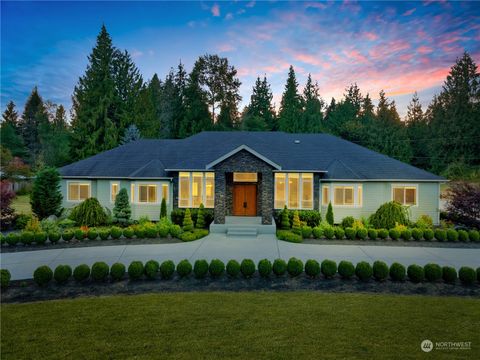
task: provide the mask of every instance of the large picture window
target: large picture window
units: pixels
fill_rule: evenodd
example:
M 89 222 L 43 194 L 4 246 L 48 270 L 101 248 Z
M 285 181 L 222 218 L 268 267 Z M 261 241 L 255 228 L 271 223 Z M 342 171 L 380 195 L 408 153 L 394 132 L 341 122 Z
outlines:
M 194 172 L 179 172 L 179 207 L 190 207 L 197 208 L 202 204 L 207 208 L 214 208 L 214 173 Z
M 87 199 L 91 196 L 91 187 L 90 183 L 70 182 L 68 184 L 68 195 L 67 197 L 68 201 L 83 201 Z
M 415 186 L 402 186 L 396 185 L 392 187 L 392 199 L 397 202 L 398 202 L 403 205 L 410 206 L 414 205 L 413 206 L 417 205 L 417 187 Z
M 276 209 L 282 209 L 286 204 L 289 209 L 313 209 L 313 173 L 275 173 L 275 198 L 274 205 Z

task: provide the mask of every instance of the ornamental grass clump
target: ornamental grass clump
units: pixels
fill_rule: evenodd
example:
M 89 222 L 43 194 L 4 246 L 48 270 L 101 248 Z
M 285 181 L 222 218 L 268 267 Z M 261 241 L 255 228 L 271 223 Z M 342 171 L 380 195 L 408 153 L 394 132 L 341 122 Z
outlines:
M 240 265 L 237 260 L 231 259 L 233 260 L 229 260 L 226 267 L 226 271 L 229 276 L 233 278 L 239 277 L 238 276 L 240 272 Z
M 242 274 L 245 278 L 250 278 L 254 275 L 255 271 L 255 264 L 253 260 L 249 259 L 243 259 L 240 265 L 240 270 Z
M 306 261 L 305 266 L 305 271 L 306 275 L 310 277 L 310 278 L 314 278 L 318 276 L 319 275 L 321 270 L 320 265 L 318 261 L 313 259 L 310 259 Z
M 373 273 L 373 275 L 376 281 L 385 281 L 388 277 L 389 273 L 389 269 L 386 263 L 382 261 L 375 261 L 373 264 L 373 269 L 372 267 Z

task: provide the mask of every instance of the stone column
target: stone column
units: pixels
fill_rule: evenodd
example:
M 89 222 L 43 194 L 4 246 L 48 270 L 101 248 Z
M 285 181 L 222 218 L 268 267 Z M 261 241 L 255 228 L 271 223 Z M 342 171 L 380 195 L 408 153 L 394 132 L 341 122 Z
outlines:
M 226 181 L 225 172 L 221 170 L 215 170 L 215 193 L 214 216 L 214 224 L 225 224 L 226 205 L 226 201 L 225 197 L 226 191 Z

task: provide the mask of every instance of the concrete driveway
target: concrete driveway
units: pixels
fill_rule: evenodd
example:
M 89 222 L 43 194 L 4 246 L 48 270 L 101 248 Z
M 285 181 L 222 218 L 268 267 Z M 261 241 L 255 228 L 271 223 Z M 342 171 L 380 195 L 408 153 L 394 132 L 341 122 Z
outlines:
M 241 260 L 245 258 L 250 258 L 257 262 L 261 259 L 266 258 L 273 260 L 277 258 L 288 259 L 293 256 L 303 260 L 314 259 L 321 261 L 328 258 L 336 261 L 347 260 L 353 262 L 382 260 L 389 264 L 396 261 L 406 265 L 414 264 L 424 265 L 430 262 L 456 267 L 467 266 L 476 267 L 480 266 L 480 249 L 440 248 L 427 247 L 343 245 L 329 245 L 295 244 L 277 240 L 274 235 L 260 235 L 256 238 L 236 237 L 227 237 L 222 234 L 212 234 L 198 241 L 186 243 L 143 245 L 98 246 L 80 248 L 43 250 L 12 253 L 1 253 L 0 258 L 1 267 L 10 270 L 13 280 L 32 278 L 33 272 L 38 266 L 47 265 L 53 269 L 60 264 L 67 264 L 73 267 L 83 263 L 90 265 L 97 261 L 104 261 L 110 265 L 116 262 L 121 262 L 128 266 L 131 261 L 136 260 L 146 261 L 152 259 L 159 261 L 170 259 L 176 263 L 183 259 L 188 259 L 192 262 L 198 259 L 211 259 L 218 258 L 226 262 L 230 259 Z

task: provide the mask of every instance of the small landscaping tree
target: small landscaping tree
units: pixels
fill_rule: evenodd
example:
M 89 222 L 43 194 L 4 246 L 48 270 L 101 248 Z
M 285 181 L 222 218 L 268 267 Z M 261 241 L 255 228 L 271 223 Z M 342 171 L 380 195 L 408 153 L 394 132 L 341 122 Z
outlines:
M 115 204 L 113 209 L 113 213 L 114 221 L 120 223 L 118 224 L 127 225 L 129 222 L 131 214 L 131 209 L 128 196 L 127 190 L 124 188 L 122 188 L 117 195 L 115 199 Z
M 292 231 L 296 234 L 301 235 L 302 231 L 301 230 L 300 220 L 299 218 L 298 211 L 295 211 L 294 213 L 292 225 Z
M 9 227 L 12 223 L 15 217 L 14 209 L 11 207 L 11 203 L 14 197 L 15 197 L 15 193 L 11 190 L 9 181 L 2 180 L 0 184 L 0 226 L 3 230 L 4 227 Z
M 408 225 L 408 216 L 407 209 L 399 203 L 394 201 L 391 201 L 380 206 L 378 210 L 371 216 L 370 220 L 370 224 L 374 227 L 380 229 L 384 228 L 387 229 L 391 229 L 398 225 Z
M 199 211 L 198 209 L 196 224 L 196 228 L 202 229 L 205 228 L 204 210 L 204 208 L 203 204 L 200 204 Z
M 60 215 L 61 209 L 62 195 L 60 191 L 60 176 L 58 172 L 55 168 L 44 168 L 37 173 L 33 186 L 31 200 L 32 211 L 41 219 L 45 218 L 51 215 Z
M 91 227 L 96 226 L 105 225 L 107 218 L 107 216 L 104 210 L 96 198 L 89 198 L 84 201 L 80 204 L 73 208 L 70 216 L 71 220 L 74 220 L 78 225 Z
M 480 185 L 464 182 L 456 182 L 451 184 L 447 193 L 447 213 L 450 219 L 454 221 L 459 222 L 468 226 L 476 227 L 480 227 Z
M 329 224 L 333 226 L 334 224 L 334 220 L 333 209 L 331 203 L 330 201 L 327 209 L 326 220 Z
M 289 215 L 288 210 L 286 204 L 281 214 L 281 228 L 284 230 L 289 230 L 291 226 L 290 225 Z
M 185 213 L 183 221 L 183 229 L 185 232 L 192 231 L 193 231 L 194 225 L 193 227 L 193 222 L 191 216 L 190 209 L 186 208 Z
M 167 211 L 166 202 L 165 198 L 162 198 L 160 213 L 160 219 L 166 218 L 167 216 Z

